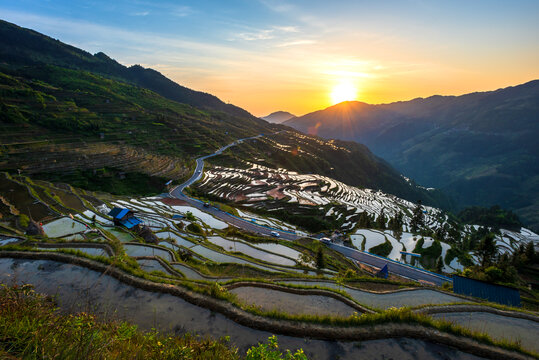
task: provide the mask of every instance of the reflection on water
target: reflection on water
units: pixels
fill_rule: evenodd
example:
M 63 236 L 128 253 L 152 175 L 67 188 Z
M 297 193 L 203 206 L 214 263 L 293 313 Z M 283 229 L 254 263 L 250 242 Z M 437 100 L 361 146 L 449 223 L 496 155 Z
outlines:
M 127 319 L 146 331 L 153 327 L 161 331 L 182 334 L 186 332 L 195 333 L 216 338 L 228 335 L 243 355 L 248 347 L 265 340 L 273 334 L 253 329 L 238 324 L 220 314 L 198 307 L 172 295 L 148 292 L 134 288 L 106 275 L 74 265 L 50 261 L 7 259 L 0 259 L 0 282 L 5 283 L 30 283 L 35 285 L 37 291 L 52 295 L 56 294 L 61 309 L 72 311 L 91 311 L 104 318 Z M 291 349 L 303 348 L 310 359 L 377 359 L 398 358 L 399 360 L 447 358 L 461 360 L 478 358 L 444 346 L 406 338 L 355 342 L 344 342 L 315 340 L 285 336 L 278 336 L 281 347 Z
M 148 256 L 157 256 L 161 257 L 169 262 L 174 260 L 173 256 L 168 251 L 150 246 L 146 246 L 142 244 L 124 244 L 125 253 L 129 256 L 135 257 Z
M 253 258 L 272 263 L 285 266 L 292 266 L 296 265 L 295 261 L 278 255 L 272 254 L 262 250 L 254 248 L 242 242 L 238 241 L 234 241 L 228 240 L 218 236 L 211 236 L 213 237 L 208 237 L 208 241 L 212 242 L 212 243 L 221 247 L 225 250 L 231 252 L 239 252 L 247 255 Z
M 378 294 L 351 288 L 341 286 L 333 282 L 316 281 L 284 280 L 283 283 L 310 286 L 316 286 L 332 288 L 342 290 L 346 292 L 359 303 L 375 308 L 382 309 L 386 309 L 391 307 L 416 306 L 427 304 L 443 304 L 461 302 L 470 302 L 462 298 L 427 289 L 422 289 L 407 291 L 403 291 L 384 294 Z
M 539 353 L 539 323 L 531 320 L 507 317 L 489 313 L 481 312 L 461 312 L 459 313 L 433 314 L 433 317 L 450 321 L 479 332 L 486 332 L 494 338 L 499 339 L 515 340 L 520 341 L 523 347 Z
M 300 295 L 271 289 L 246 286 L 233 289 L 229 292 L 236 294 L 240 300 L 247 304 L 254 304 L 259 306 L 265 310 L 281 310 L 285 309 L 287 313 L 294 314 L 306 314 L 327 315 L 347 317 L 358 311 L 357 310 L 332 297 L 317 295 Z

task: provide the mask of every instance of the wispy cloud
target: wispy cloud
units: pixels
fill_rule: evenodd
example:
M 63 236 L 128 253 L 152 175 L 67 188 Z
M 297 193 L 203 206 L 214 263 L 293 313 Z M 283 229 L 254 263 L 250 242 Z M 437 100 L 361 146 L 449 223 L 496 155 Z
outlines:
M 265 30 L 261 30 L 254 32 L 247 32 L 239 33 L 232 37 L 230 40 L 242 40 L 246 41 L 263 40 L 267 40 L 275 38 L 274 29 L 263 29 Z
M 188 16 L 194 13 L 194 11 L 191 7 L 187 6 L 174 6 L 170 9 L 171 11 L 170 12 L 173 16 L 182 17 Z
M 128 15 L 132 16 L 146 16 L 150 14 L 150 12 L 148 11 L 142 11 L 138 12 L 133 12 Z
M 295 41 L 284 42 L 276 45 L 276 47 L 288 47 L 306 45 L 310 45 L 315 44 L 318 42 L 314 40 L 293 40 Z
M 274 26 L 273 28 L 278 31 L 285 33 L 295 33 L 299 32 L 299 31 L 298 27 L 294 26 Z
M 295 26 L 274 26 L 264 29 L 258 29 L 250 31 L 242 32 L 232 35 L 229 39 L 230 41 L 239 40 L 247 41 L 264 40 L 269 40 L 273 39 L 282 38 L 291 34 L 300 33 L 299 28 Z

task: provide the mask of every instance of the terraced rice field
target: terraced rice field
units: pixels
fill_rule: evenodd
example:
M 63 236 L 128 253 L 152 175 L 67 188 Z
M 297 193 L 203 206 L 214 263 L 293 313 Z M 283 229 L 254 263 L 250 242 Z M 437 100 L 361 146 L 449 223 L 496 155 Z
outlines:
M 309 315 L 327 315 L 343 317 L 348 317 L 358 311 L 353 308 L 336 299 L 327 296 L 311 295 L 299 295 L 276 290 L 263 288 L 246 286 L 247 287 L 239 287 L 231 290 L 231 293 L 237 295 L 239 299 L 247 304 L 252 304 L 258 306 L 267 311 L 277 310 L 281 311 L 285 308 L 287 313 L 299 315 L 302 314 Z
M 144 245 L 140 244 L 124 244 L 123 246 L 127 255 L 134 257 L 154 256 L 158 256 L 170 262 L 174 260 L 173 255 L 168 251 L 151 246 Z
M 267 200 L 269 196 L 276 197 L 275 191 L 279 193 L 290 203 L 309 205 L 327 205 L 331 203 L 339 204 L 347 208 L 347 214 L 341 213 L 340 216 L 349 216 L 349 221 L 343 225 L 343 230 L 353 228 L 355 224 L 354 218 L 364 211 L 378 217 L 383 211 L 386 216 L 395 216 L 398 212 L 403 211 L 405 227 L 409 225 L 411 213 L 407 209 L 413 209 L 415 204 L 391 195 L 369 189 L 359 189 L 327 177 L 314 174 L 300 174 L 282 169 L 273 169 L 251 163 L 251 167 L 247 169 L 227 168 L 217 166 L 206 171 L 204 179 L 198 186 L 211 194 L 230 200 L 246 200 L 254 203 Z M 447 217 L 438 209 L 430 207 L 424 207 L 426 210 L 425 221 L 428 226 L 434 228 L 447 221 Z M 328 210 L 328 215 L 339 216 L 339 209 L 335 207 Z M 274 195 L 269 195 L 270 191 Z
M 175 296 L 141 290 L 120 282 L 116 279 L 98 272 L 68 264 L 49 261 L 0 259 L 0 282 L 9 283 L 15 279 L 20 283 L 33 283 L 36 291 L 51 295 L 55 295 L 59 305 L 66 311 L 86 311 L 90 308 L 102 319 L 111 319 L 127 320 L 148 331 L 154 328 L 162 332 L 186 332 L 203 334 L 218 339 L 225 335 L 230 336 L 230 340 L 243 354 L 250 347 L 266 339 L 273 334 L 240 325 L 220 314 L 204 308 L 196 306 Z M 388 358 L 411 359 L 410 350 L 424 358 L 436 358 L 443 354 L 449 358 L 460 360 L 479 360 L 479 358 L 448 347 L 412 339 L 386 339 L 361 342 L 361 347 L 357 346 L 357 342 L 325 341 L 278 335 L 279 346 L 283 349 L 289 349 L 293 352 L 298 348 L 303 348 L 310 359 L 332 360 L 339 356 L 340 359 L 377 358 L 384 357 Z
M 344 291 L 359 303 L 366 305 L 372 308 L 383 309 L 387 309 L 391 307 L 412 307 L 430 304 L 442 304 L 470 302 L 462 298 L 433 290 L 427 289 L 420 289 L 382 293 L 375 293 L 354 288 L 340 285 L 333 282 L 323 281 L 283 280 L 282 283 L 299 285 L 313 287 L 317 286 L 336 289 Z
M 539 353 L 539 342 L 536 340 L 539 339 L 539 322 L 530 320 L 498 315 L 485 312 L 455 312 L 453 313 L 433 314 L 434 318 L 447 320 L 447 321 L 458 324 L 475 331 L 489 333 L 493 338 L 501 340 L 520 341 L 525 348 L 530 349 Z
M 79 222 L 71 219 L 68 217 L 63 217 L 43 225 L 42 227 L 46 235 L 50 237 L 56 238 L 78 233 L 86 231 L 89 228 L 84 224 Z
M 226 251 L 231 252 L 239 252 L 259 260 L 284 266 L 293 266 L 297 264 L 294 260 L 278 255 L 274 254 L 261 250 L 255 248 L 247 244 L 240 241 L 233 241 L 225 239 L 221 237 L 215 236 L 211 236 L 213 237 L 208 237 L 208 241 L 222 248 Z

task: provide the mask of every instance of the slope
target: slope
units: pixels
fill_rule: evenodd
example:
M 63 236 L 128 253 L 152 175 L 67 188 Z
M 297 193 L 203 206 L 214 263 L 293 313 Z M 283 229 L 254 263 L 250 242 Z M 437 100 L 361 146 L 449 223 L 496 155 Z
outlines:
M 539 227 L 539 146 L 536 140 L 539 136 L 539 80 L 516 86 L 489 92 L 476 93 L 459 96 L 439 96 L 381 105 L 370 105 L 358 102 L 349 102 L 338 104 L 329 108 L 289 120 L 285 124 L 302 131 L 328 138 L 337 138 L 362 142 L 405 174 L 426 186 L 436 187 L 445 191 L 455 199 L 459 208 L 471 205 L 491 206 L 497 204 L 514 210 L 529 224 Z
M 1 137 L 0 169 L 14 172 L 18 170 L 46 179 L 74 181 L 79 185 L 95 181 L 95 177 L 106 177 L 91 186 L 117 193 L 124 190 L 102 188 L 103 183 L 118 183 L 105 178 L 112 176 L 122 178 L 131 173 L 160 177 L 164 179 L 181 179 L 186 175 L 194 157 L 210 153 L 233 140 L 262 133 L 270 134 L 285 127 L 270 124 L 243 111 L 235 112 L 215 110 L 211 98 L 181 87 L 150 69 L 126 68 L 102 54 L 93 55 L 35 32 L 2 21 L 0 28 L 3 35 L 0 40 L 0 59 L 1 123 L 3 131 Z M 247 150 L 234 155 L 234 161 L 255 160 L 276 166 L 309 173 L 315 172 L 332 176 L 355 185 L 379 188 L 397 195 L 437 205 L 436 196 L 409 183 L 387 164 L 372 154 L 366 147 L 353 144 L 323 146 L 321 140 L 291 131 L 276 135 L 285 143 L 306 149 L 297 157 L 281 149 L 282 145 L 265 140 L 259 142 L 260 146 L 246 146 Z M 186 99 L 192 104 L 202 104 L 200 109 L 184 104 L 173 94 L 160 94 L 139 85 L 157 79 L 173 84 L 168 90 L 183 89 L 193 98 Z M 125 79 L 134 73 L 143 74 L 151 79 L 138 80 L 139 87 Z
M 125 81 L 151 90 L 169 99 L 194 106 L 198 108 L 222 111 L 237 116 L 256 118 L 245 110 L 230 104 L 226 104 L 213 95 L 189 89 L 174 82 L 153 69 L 146 69 L 139 65 L 125 67 L 101 52 L 93 55 L 85 51 L 61 42 L 32 30 L 23 28 L 11 23 L 0 20 L 0 62 L 21 65 L 49 64 L 72 69 L 84 70 Z

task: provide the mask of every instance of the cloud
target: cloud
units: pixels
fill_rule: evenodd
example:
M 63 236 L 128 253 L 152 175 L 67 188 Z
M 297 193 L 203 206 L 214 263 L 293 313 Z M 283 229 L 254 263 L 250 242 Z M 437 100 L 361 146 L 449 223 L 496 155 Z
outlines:
M 276 47 L 290 47 L 295 46 L 308 45 L 315 44 L 318 42 L 314 40 L 294 40 L 296 41 L 292 41 L 286 42 L 276 45 Z
M 263 40 L 267 40 L 272 39 L 275 37 L 274 33 L 274 29 L 267 29 L 265 30 L 260 30 L 256 32 L 249 32 L 239 33 L 232 37 L 231 40 L 242 40 L 246 41 Z
M 128 14 L 131 16 L 146 16 L 150 14 L 150 12 L 148 11 L 143 11 L 139 12 L 135 12 Z
M 300 32 L 298 28 L 294 26 L 272 26 L 266 29 L 261 29 L 245 32 L 238 33 L 229 38 L 230 41 L 239 40 L 249 41 L 262 40 L 269 40 L 285 36 L 288 34 L 296 33 Z M 294 45 L 293 41 L 289 41 L 289 45 Z M 281 46 L 286 46 L 285 44 Z
M 189 16 L 190 15 L 194 12 L 192 8 L 188 6 L 174 6 L 176 7 L 172 7 L 170 13 L 171 14 L 174 16 L 181 17 Z
M 273 28 L 278 31 L 285 33 L 295 33 L 299 32 L 299 29 L 295 26 L 274 26 Z

